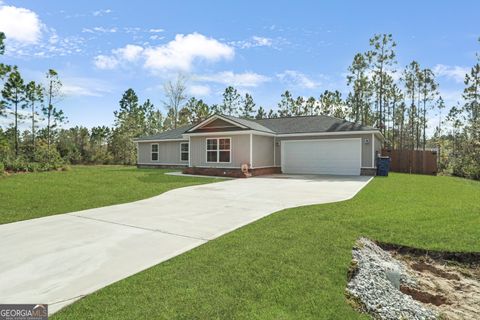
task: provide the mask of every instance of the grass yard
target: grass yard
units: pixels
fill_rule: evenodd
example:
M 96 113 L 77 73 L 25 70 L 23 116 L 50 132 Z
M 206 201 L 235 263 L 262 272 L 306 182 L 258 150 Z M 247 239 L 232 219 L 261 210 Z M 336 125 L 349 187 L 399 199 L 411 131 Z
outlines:
M 183 177 L 164 175 L 168 170 L 150 169 L 138 169 L 134 167 L 116 166 L 73 166 L 71 171 L 19 174 L 7 177 L 0 177 L 0 224 L 92 208 L 134 201 L 154 196 L 176 188 L 215 181 L 209 178 L 201 178 Z
M 53 319 L 291 319 L 369 319 L 364 315 L 357 313 L 348 305 L 344 296 L 347 271 L 351 258 L 351 249 L 355 239 L 362 235 L 378 240 L 434 250 L 469 251 L 480 251 L 480 183 L 456 178 L 392 174 L 387 178 L 376 178 L 352 200 L 338 203 L 302 207 L 281 211 L 208 243 L 187 253 L 109 286 L 77 302 L 54 315 Z

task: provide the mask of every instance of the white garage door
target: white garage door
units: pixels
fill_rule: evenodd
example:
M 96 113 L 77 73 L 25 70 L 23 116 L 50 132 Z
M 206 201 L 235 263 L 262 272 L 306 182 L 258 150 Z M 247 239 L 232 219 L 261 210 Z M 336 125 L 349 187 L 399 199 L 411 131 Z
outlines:
M 282 173 L 303 174 L 324 174 L 347 175 L 359 175 L 361 164 L 361 138 L 353 139 L 338 139 L 282 141 L 281 152 L 282 150 Z

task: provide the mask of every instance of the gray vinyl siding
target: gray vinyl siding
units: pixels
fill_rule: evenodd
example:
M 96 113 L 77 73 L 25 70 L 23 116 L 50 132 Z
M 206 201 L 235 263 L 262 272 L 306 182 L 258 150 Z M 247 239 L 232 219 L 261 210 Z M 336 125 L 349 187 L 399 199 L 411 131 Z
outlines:
M 320 136 L 318 135 L 294 137 L 277 137 L 276 140 L 275 157 L 277 166 L 281 166 L 281 140 L 303 140 L 326 139 L 334 139 L 357 138 L 361 138 L 362 154 L 362 167 L 368 168 L 372 166 L 372 146 L 373 148 L 372 134 L 344 134 L 340 135 L 326 135 Z M 375 149 L 381 148 L 381 141 L 377 138 L 375 138 Z M 368 139 L 369 143 L 367 144 L 365 143 L 365 139 Z
M 179 141 L 157 142 L 154 141 L 150 142 L 138 142 L 138 164 L 148 164 L 183 165 L 188 165 L 188 161 L 180 161 L 180 142 L 188 142 L 188 140 L 183 141 Z M 159 154 L 158 161 L 151 161 L 151 144 L 158 144 L 159 148 Z
M 240 168 L 242 164 L 248 164 L 250 161 L 250 134 L 245 134 L 243 135 L 234 135 L 202 136 L 191 137 L 190 146 L 191 166 L 201 167 L 234 168 Z M 231 138 L 231 163 L 206 163 L 206 138 Z
M 274 138 L 269 136 L 253 135 L 252 137 L 253 147 L 252 152 L 253 150 L 252 160 L 253 164 L 253 168 L 274 166 Z

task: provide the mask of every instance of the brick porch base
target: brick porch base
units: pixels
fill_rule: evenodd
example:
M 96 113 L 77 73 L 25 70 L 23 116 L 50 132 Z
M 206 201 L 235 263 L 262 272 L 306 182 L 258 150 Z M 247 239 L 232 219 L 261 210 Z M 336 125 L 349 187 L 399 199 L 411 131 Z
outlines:
M 361 172 L 360 175 L 363 176 L 376 176 L 377 169 L 375 168 L 361 168 Z
M 222 176 L 238 178 L 246 178 L 247 176 L 242 172 L 240 168 L 239 169 L 223 168 L 204 168 L 192 167 L 184 168 L 182 172 L 186 174 L 204 175 L 215 176 Z M 249 173 L 253 176 L 281 173 L 281 167 L 268 167 L 266 168 L 249 169 Z
M 166 165 L 148 164 L 137 164 L 137 168 L 149 168 L 166 169 L 184 169 L 185 167 L 186 166 L 176 165 Z

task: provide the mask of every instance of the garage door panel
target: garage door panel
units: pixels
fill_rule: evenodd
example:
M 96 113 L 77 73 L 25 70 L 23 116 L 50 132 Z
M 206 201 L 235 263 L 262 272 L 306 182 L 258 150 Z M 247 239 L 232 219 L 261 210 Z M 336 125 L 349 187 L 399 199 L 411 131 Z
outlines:
M 361 139 L 339 139 L 335 140 L 315 140 L 293 141 L 282 141 L 282 171 L 285 173 L 311 174 L 327 174 L 356 175 L 360 175 L 361 157 Z

